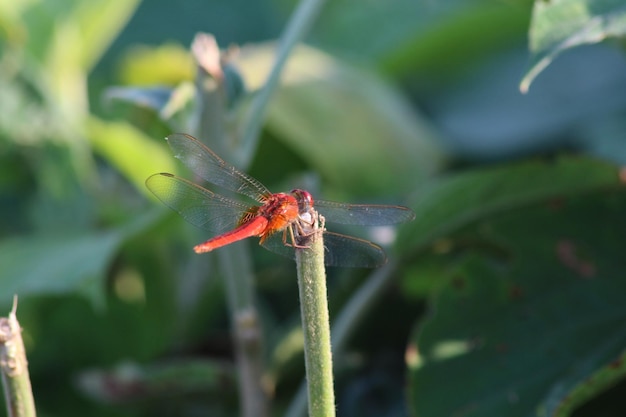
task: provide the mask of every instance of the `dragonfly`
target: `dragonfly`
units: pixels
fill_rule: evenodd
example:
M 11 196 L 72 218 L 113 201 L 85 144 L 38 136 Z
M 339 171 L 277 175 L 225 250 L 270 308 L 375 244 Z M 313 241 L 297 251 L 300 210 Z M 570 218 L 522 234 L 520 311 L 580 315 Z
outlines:
M 179 133 L 170 135 L 166 139 L 176 158 L 180 160 L 200 178 L 220 188 L 247 197 L 251 202 L 239 200 L 217 193 L 186 179 L 167 173 L 157 173 L 146 179 L 146 186 L 158 199 L 193 225 L 213 233 L 214 237 L 193 247 L 196 253 L 205 253 L 250 237 L 259 237 L 261 245 L 271 251 L 291 258 L 295 258 L 295 248 L 301 247 L 293 237 L 300 234 L 304 215 L 314 208 L 325 218 L 325 222 L 364 226 L 391 225 L 412 220 L 416 216 L 412 210 L 404 206 L 353 204 L 315 200 L 307 190 L 295 189 L 288 193 L 273 193 L 260 182 L 222 159 L 205 145 L 190 135 Z M 383 265 L 387 259 L 383 249 L 370 241 L 324 230 L 325 264 L 331 266 L 356 267 L 375 267 Z

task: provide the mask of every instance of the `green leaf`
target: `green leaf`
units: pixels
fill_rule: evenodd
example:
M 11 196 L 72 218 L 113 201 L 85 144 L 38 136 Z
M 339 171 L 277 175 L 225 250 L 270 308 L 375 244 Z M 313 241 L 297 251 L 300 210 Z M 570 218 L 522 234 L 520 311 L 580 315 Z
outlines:
M 139 5 L 141 0 L 94 0 L 87 2 L 79 2 L 74 15 L 71 19 L 73 23 L 78 25 L 78 29 L 80 33 L 81 46 L 80 50 L 81 54 L 81 64 L 87 71 L 91 69 L 104 53 L 126 24 L 130 19 Z
M 316 38 L 325 50 L 338 51 L 343 55 L 383 67 L 388 72 L 414 77 L 418 74 L 426 73 L 429 80 L 440 78 L 442 74 L 453 74 L 467 69 L 468 62 L 474 62 L 509 42 L 517 42 L 524 37 L 528 26 L 529 1 L 519 2 L 513 6 L 509 3 L 475 0 L 442 0 L 434 2 L 407 0 L 390 0 L 383 2 L 369 2 L 366 7 L 355 7 L 351 1 L 329 2 L 315 30 Z
M 97 305 L 101 305 L 103 300 L 103 292 L 102 280 L 110 262 L 121 243 L 130 236 L 150 225 L 161 211 L 148 213 L 122 228 L 100 233 L 90 232 L 73 235 L 39 235 L 6 239 L 0 243 L 0 281 L 2 288 L 0 303 L 8 304 L 15 293 L 20 297 L 35 295 L 60 294 L 78 292 L 88 297 Z
M 87 2 L 79 0 L 57 0 L 53 1 L 21 1 L 11 2 L 12 5 L 20 5 L 8 10 L 9 14 L 20 13 L 28 34 L 26 48 L 30 54 L 46 66 L 48 71 L 55 73 L 65 70 L 72 71 L 66 76 L 77 76 L 77 74 L 88 72 L 100 58 L 131 17 L 139 3 L 139 0 L 94 0 Z
M 556 56 L 567 49 L 586 44 L 592 44 L 600 42 L 608 38 L 622 37 L 626 32 L 626 6 L 622 0 L 554 0 L 552 1 L 535 1 L 530 32 L 530 50 L 532 54 L 530 67 L 520 85 L 520 91 L 526 92 L 534 78 L 553 61 Z
M 20 297 L 35 295 L 59 294 L 76 292 L 89 293 L 95 296 L 94 302 L 99 304 L 103 301 L 102 288 L 94 292 L 94 288 L 102 282 L 103 274 L 122 238 L 122 234 L 118 232 L 97 234 L 88 234 L 77 236 L 33 236 L 10 239 L 0 242 L 0 263 L 2 267 L 0 278 L 3 290 L 0 302 L 6 305 L 14 294 Z
M 127 123 L 119 122 L 106 122 L 93 117 L 88 122 L 89 137 L 95 150 L 121 171 L 135 186 L 140 192 L 148 194 L 144 184 L 147 177 L 158 172 L 176 172 L 177 168 L 174 159 L 166 146 L 165 140 L 149 138 L 141 132 Z
M 119 101 L 150 109 L 157 113 L 160 119 L 168 123 L 172 130 L 178 132 L 186 132 L 191 130 L 192 111 L 195 101 L 195 89 L 193 84 L 189 82 L 183 82 L 175 88 L 163 87 L 112 87 L 107 89 L 104 96 L 106 101 Z
M 195 62 L 187 49 L 176 43 L 167 43 L 157 47 L 142 45 L 132 46 L 124 55 L 119 66 L 119 76 L 123 84 L 137 86 L 150 86 L 159 85 L 174 86 L 184 82 L 193 80 L 196 68 Z
M 504 259 L 495 259 L 487 255 L 470 254 L 448 271 L 449 281 L 434 300 L 434 314 L 422 324 L 411 349 L 410 403 L 416 414 L 423 417 L 456 415 L 473 416 L 534 416 L 538 410 L 545 416 L 566 416 L 574 405 L 595 396 L 624 377 L 626 366 L 621 364 L 626 348 L 626 305 L 623 301 L 626 285 L 623 275 L 623 251 L 620 243 L 626 231 L 623 215 L 626 205 L 626 193 L 602 193 L 592 198 L 564 200 L 559 206 L 540 206 L 516 211 L 482 223 L 475 230 L 476 239 L 505 251 L 509 255 Z
M 271 101 L 266 128 L 296 151 L 327 179 L 340 187 L 358 192 L 387 194 L 405 191 L 429 174 L 440 169 L 443 159 L 441 151 L 436 147 L 430 127 L 398 92 L 377 78 L 340 62 L 317 50 L 300 46 L 294 51 L 281 79 L 283 84 Z M 238 63 L 247 85 L 254 90 L 264 81 L 273 57 L 273 44 L 242 49 Z
M 464 226 L 495 213 L 520 207 L 553 198 L 565 197 L 604 189 L 621 187 L 618 170 L 615 166 L 595 159 L 579 157 L 561 157 L 551 162 L 535 160 L 480 169 L 437 179 L 425 184 L 417 190 L 409 205 L 416 212 L 416 220 L 403 227 L 398 247 L 407 247 L 420 250 L 437 239 L 444 237 Z
M 614 385 L 618 379 L 622 379 L 626 373 L 626 349 L 621 355 L 611 362 L 590 372 L 584 365 L 577 367 L 570 378 L 565 379 L 562 384 L 554 386 L 542 405 L 542 414 L 547 416 L 562 417 L 569 416 L 576 407 L 584 403 L 606 389 Z M 611 347 L 612 344 L 610 339 L 607 344 L 600 344 L 598 348 L 598 355 L 604 355 L 607 347 Z
M 86 76 L 104 53 L 106 49 L 130 18 L 138 4 L 139 0 L 95 0 L 91 1 L 63 0 L 64 1 L 35 2 L 25 15 L 30 33 L 27 48 L 29 53 L 39 58 L 42 68 L 28 68 L 31 62 L 26 62 L 26 67 L 36 75 L 46 87 L 45 92 L 51 103 L 52 108 L 65 123 L 73 127 L 79 125 L 86 113 Z

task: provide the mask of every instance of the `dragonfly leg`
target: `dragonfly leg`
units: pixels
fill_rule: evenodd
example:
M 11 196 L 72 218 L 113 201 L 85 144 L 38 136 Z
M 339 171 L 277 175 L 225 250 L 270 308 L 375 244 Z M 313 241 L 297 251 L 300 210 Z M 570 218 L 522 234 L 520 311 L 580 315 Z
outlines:
M 296 222 L 294 222 L 296 229 L 297 227 L 297 232 L 298 236 L 305 237 L 309 237 L 316 233 L 313 227 L 315 221 L 306 219 L 300 216 Z M 306 231 L 305 229 L 306 226 Z
M 286 246 L 302 249 L 308 249 L 311 247 L 307 245 L 301 245 L 296 242 L 296 238 L 293 229 L 294 224 L 290 224 L 283 232 L 283 244 Z M 295 227 L 298 227 L 298 233 L 297 233 L 299 237 L 308 237 L 307 235 L 300 233 L 301 227 L 298 222 Z M 287 231 L 289 232 L 291 243 L 287 242 Z
M 289 225 L 289 231 L 292 243 L 292 245 L 286 243 L 286 237 L 284 234 L 284 243 L 289 246 L 293 246 L 299 248 L 311 248 L 307 245 L 300 245 L 296 243 L 296 235 L 298 240 L 308 242 L 313 235 L 324 232 L 325 218 L 317 213 L 313 213 L 315 217 L 309 216 L 307 217 L 299 216 L 298 220 Z M 316 228 L 316 220 L 319 226 Z M 296 228 L 296 232 L 294 234 L 294 227 Z

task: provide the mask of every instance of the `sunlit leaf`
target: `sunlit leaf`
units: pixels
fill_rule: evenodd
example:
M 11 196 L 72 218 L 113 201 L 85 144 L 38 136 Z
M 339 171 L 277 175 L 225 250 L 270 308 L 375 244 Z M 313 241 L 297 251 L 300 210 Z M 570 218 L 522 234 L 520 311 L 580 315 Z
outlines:
M 105 122 L 92 117 L 88 123 L 89 131 L 89 137 L 95 150 L 121 171 L 136 186 L 139 191 L 147 193 L 144 183 L 147 177 L 158 172 L 176 172 L 175 162 L 166 146 L 164 138 L 150 138 L 130 125 L 122 122 Z
M 80 37 L 80 50 L 73 53 L 80 52 L 82 68 L 88 71 L 93 67 L 129 20 L 140 3 L 140 0 L 93 0 L 86 2 L 82 1 L 76 2 L 75 14 L 66 24 L 77 24 Z
M 534 78 L 553 61 L 556 56 L 567 49 L 586 44 L 598 43 L 608 38 L 623 37 L 626 33 L 626 6 L 622 0 L 553 0 L 551 1 L 535 1 L 530 32 L 530 50 L 532 54 L 530 68 L 521 83 L 520 88 L 522 92 L 526 92 Z
M 193 80 L 195 72 L 195 65 L 191 55 L 187 49 L 180 45 L 176 44 L 166 44 L 158 47 L 152 47 L 144 45 L 136 46 L 132 47 L 125 55 L 120 65 L 120 77 L 123 84 L 137 86 L 149 86 L 158 85 L 175 86 L 182 82 Z
M 86 116 L 86 76 L 131 16 L 139 2 L 138 0 L 96 0 L 87 2 L 56 2 L 55 15 L 47 15 L 47 10 L 37 11 L 40 16 L 47 16 L 46 22 L 53 28 L 48 36 L 38 39 L 40 43 L 46 45 L 45 58 L 42 63 L 45 68 L 44 79 L 55 103 L 54 109 L 70 124 L 78 124 L 80 119 Z

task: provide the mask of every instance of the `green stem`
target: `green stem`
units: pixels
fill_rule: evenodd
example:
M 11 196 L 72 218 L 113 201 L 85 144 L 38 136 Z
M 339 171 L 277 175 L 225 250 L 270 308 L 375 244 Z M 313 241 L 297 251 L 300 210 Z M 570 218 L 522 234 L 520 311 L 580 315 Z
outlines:
M 303 331 L 304 335 L 304 348 L 306 375 L 308 384 L 308 395 L 309 417 L 335 417 L 335 405 L 333 387 L 333 375 L 330 332 L 325 270 L 324 265 L 324 247 L 321 233 L 314 233 L 308 243 L 309 249 L 296 249 L 296 256 Z M 316 221 L 314 229 L 318 226 Z
M 254 302 L 254 291 L 252 270 L 248 242 L 239 242 L 220 249 L 219 254 L 220 265 L 227 291 L 229 308 L 233 322 L 235 346 L 235 352 L 237 360 L 238 378 L 240 395 L 241 415 L 245 417 L 262 417 L 268 414 L 267 398 L 262 388 L 261 381 L 263 373 L 262 336 L 261 328 Z
M 281 37 L 277 52 L 276 59 L 266 82 L 252 102 L 243 126 L 243 131 L 241 135 L 241 151 L 240 160 L 251 160 L 250 156 L 254 153 L 269 101 L 273 93 L 278 86 L 281 73 L 294 47 L 302 39 L 318 16 L 325 0 L 301 0 L 291 17 Z
M 332 353 L 336 356 L 343 349 L 365 315 L 376 299 L 377 295 L 381 292 L 390 281 L 397 265 L 391 262 L 373 273 L 350 299 L 339 314 L 334 322 L 331 333 L 331 337 L 333 342 L 332 349 Z M 286 416 L 291 417 L 299 417 L 305 415 L 306 403 L 306 384 L 303 382 L 294 397 L 287 411 Z
M 241 417 L 263 417 L 268 415 L 268 407 L 267 398 L 262 387 L 263 364 L 262 349 L 262 332 L 255 305 L 255 291 L 253 283 L 253 272 L 248 242 L 239 242 L 220 249 L 217 253 L 220 269 L 224 279 L 230 316 L 232 321 L 240 398 Z M 195 122 L 194 133 L 202 140 L 210 142 L 212 147 L 232 160 L 233 152 L 230 146 L 225 122 L 227 105 L 221 72 L 211 74 L 206 71 L 216 69 L 209 64 L 220 62 L 220 52 L 216 42 L 211 36 L 200 34 L 195 38 L 192 48 L 198 63 L 210 63 L 198 70 L 196 84 L 200 98 L 198 112 Z
M 17 320 L 15 311 L 17 302 L 15 298 L 13 309 L 8 318 L 0 318 L 0 365 L 7 409 L 7 413 L 9 417 L 35 417 L 36 413 L 23 342 L 21 335 L 21 328 Z

